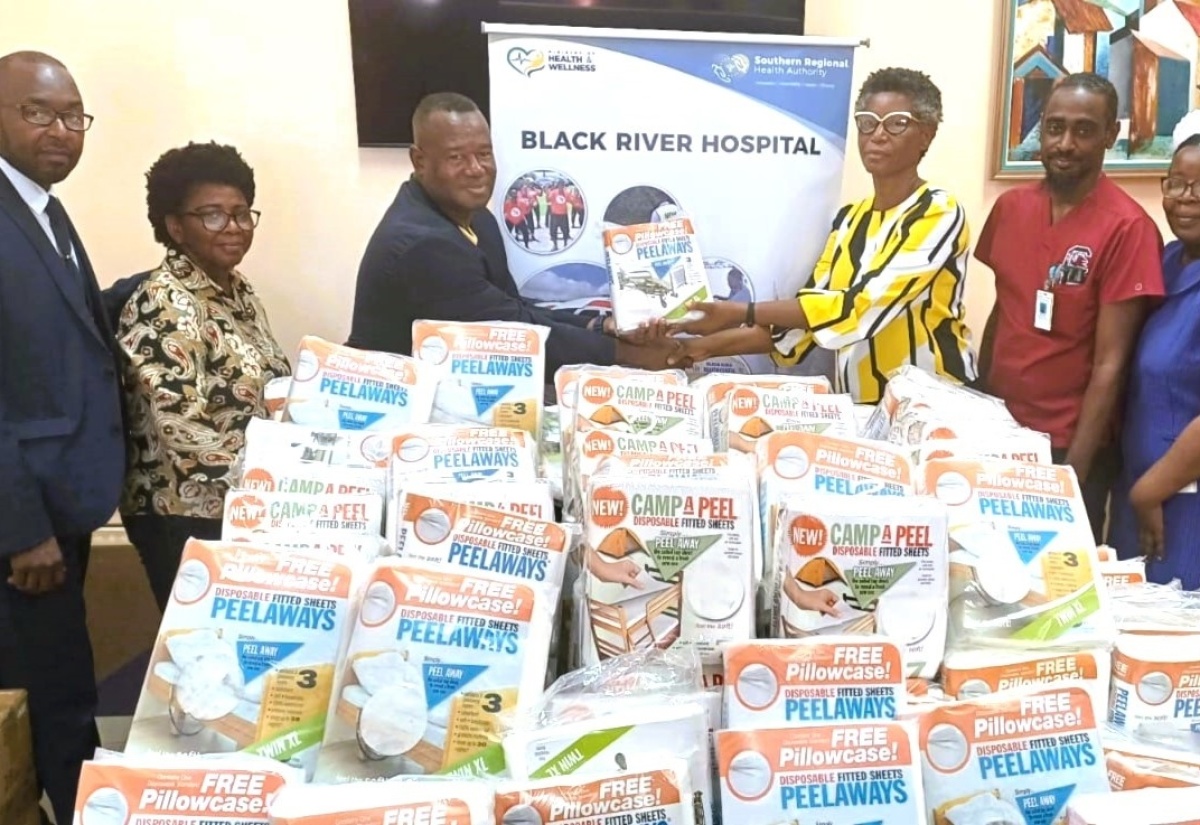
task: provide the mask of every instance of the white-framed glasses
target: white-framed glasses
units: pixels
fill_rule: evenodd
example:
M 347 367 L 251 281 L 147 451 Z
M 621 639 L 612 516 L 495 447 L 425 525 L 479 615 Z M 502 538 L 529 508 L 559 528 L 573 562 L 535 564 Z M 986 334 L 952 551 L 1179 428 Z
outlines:
M 873 112 L 867 111 L 860 111 L 853 114 L 856 127 L 861 134 L 868 135 L 872 134 L 882 125 L 885 132 L 891 135 L 896 136 L 903 134 L 911 124 L 921 122 L 911 112 L 901 111 L 888 113 L 882 117 Z

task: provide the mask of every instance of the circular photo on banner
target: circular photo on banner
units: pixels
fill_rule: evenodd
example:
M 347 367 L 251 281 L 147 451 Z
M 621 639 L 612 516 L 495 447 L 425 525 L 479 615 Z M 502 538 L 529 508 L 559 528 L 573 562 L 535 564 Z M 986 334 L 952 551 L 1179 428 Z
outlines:
M 606 228 L 610 228 L 668 221 L 680 215 L 683 211 L 677 200 L 663 189 L 648 185 L 625 188 L 611 200 L 604 212 L 603 219 Z
M 582 314 L 608 314 L 611 310 L 610 285 L 607 267 L 593 263 L 576 261 L 558 263 L 534 273 L 520 287 L 521 295 L 545 308 L 569 310 Z
M 747 303 L 755 300 L 754 288 L 750 277 L 742 267 L 727 258 L 705 256 L 703 261 L 713 299 L 717 301 L 730 301 Z
M 501 207 L 502 224 L 511 243 L 533 254 L 550 255 L 564 251 L 570 247 L 582 236 L 587 218 L 586 200 L 581 188 L 574 179 L 556 170 L 540 169 L 523 173 L 507 187 Z

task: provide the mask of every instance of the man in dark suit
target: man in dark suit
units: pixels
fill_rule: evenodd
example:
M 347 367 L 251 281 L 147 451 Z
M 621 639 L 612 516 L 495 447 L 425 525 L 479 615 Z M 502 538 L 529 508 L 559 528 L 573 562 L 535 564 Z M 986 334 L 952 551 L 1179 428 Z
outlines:
M 125 466 L 124 432 L 115 349 L 97 283 L 82 243 L 51 187 L 66 178 L 78 163 L 90 122 L 74 80 L 61 62 L 41 53 L 22 52 L 0 57 L 0 688 L 28 690 L 38 782 L 51 801 L 58 823 L 70 823 L 81 764 L 99 744 L 95 723 L 96 690 L 83 601 L 83 581 L 91 534 L 111 517 L 118 503 Z
M 602 365 L 620 364 L 649 369 L 666 368 L 666 355 L 679 346 L 678 341 L 658 339 L 648 343 L 614 337 L 611 319 L 589 319 L 568 311 L 542 309 L 520 296 L 508 266 L 502 230 L 487 206 L 495 185 L 496 169 L 488 123 L 471 99 L 450 92 L 430 95 L 419 104 L 413 116 L 414 142 L 410 155 L 415 173 L 400 189 L 369 242 L 359 269 L 349 344 L 358 348 L 412 354 L 412 321 L 422 319 L 470 322 L 505 321 L 543 325 L 551 329 L 546 348 L 548 377 L 564 364 L 587 363 Z

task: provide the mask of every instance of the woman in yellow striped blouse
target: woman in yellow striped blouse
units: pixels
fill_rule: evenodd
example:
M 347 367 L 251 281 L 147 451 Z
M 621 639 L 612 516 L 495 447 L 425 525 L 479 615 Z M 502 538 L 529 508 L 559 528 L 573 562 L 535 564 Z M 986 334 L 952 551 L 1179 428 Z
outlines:
M 779 365 L 795 365 L 815 347 L 836 351 L 836 387 L 864 405 L 878 402 L 891 370 L 913 364 L 965 384 L 978 378 L 963 302 L 970 235 L 964 211 L 952 195 L 921 180 L 917 168 L 935 136 L 942 117 L 941 93 L 926 74 L 901 67 L 872 72 L 861 88 L 854 117 L 861 160 L 874 181 L 873 195 L 842 208 L 837 215 L 823 252 L 809 280 L 796 299 L 759 303 L 719 302 L 694 304 L 689 320 L 667 325 L 664 329 L 701 336 L 682 340 L 684 354 L 675 360 L 684 365 L 719 356 L 770 352 Z

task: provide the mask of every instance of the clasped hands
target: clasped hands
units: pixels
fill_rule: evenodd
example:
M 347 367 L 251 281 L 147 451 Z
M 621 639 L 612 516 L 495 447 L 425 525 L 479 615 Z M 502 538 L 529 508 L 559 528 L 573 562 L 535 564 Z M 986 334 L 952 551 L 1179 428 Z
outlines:
M 649 369 L 679 368 L 686 369 L 711 357 L 705 336 L 736 327 L 744 323 L 745 305 L 720 302 L 698 302 L 688 305 L 686 314 L 679 320 L 658 319 L 641 324 L 635 331 L 617 332 L 611 316 L 604 319 L 604 332 L 617 337 L 619 344 L 619 360 L 634 366 Z

